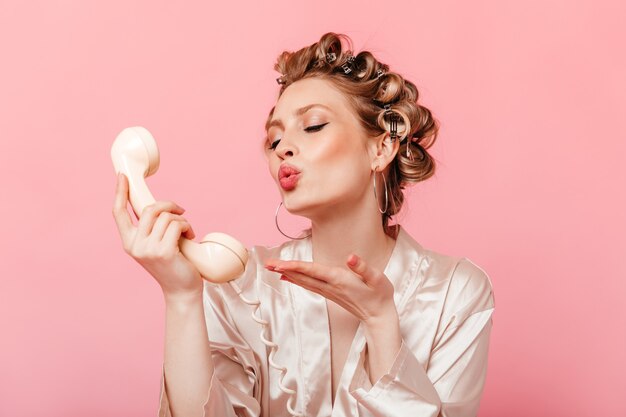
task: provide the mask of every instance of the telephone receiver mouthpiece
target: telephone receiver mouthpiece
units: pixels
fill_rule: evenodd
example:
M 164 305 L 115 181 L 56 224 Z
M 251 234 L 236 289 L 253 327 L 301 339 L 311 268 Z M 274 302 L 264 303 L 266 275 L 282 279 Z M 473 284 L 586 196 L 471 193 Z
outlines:
M 111 149 L 111 156 L 114 167 L 116 173 L 122 172 L 127 176 L 129 183 L 129 199 L 132 207 L 138 219 L 145 207 L 156 202 L 147 186 L 145 178 L 152 175 L 158 170 L 160 162 L 158 147 L 151 133 L 145 128 L 138 126 L 125 128 L 116 138 Z M 229 235 L 217 231 L 204 236 L 199 244 L 182 236 L 179 240 L 179 247 L 184 256 L 197 268 L 203 278 L 211 282 L 220 283 L 232 280 L 240 276 L 244 272 L 248 257 L 248 252 L 245 246 Z

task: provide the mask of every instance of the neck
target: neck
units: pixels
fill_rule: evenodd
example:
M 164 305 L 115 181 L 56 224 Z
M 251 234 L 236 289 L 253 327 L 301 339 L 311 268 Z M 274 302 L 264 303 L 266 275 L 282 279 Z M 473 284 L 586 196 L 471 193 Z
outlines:
M 395 244 L 395 239 L 387 235 L 384 231 L 379 211 L 370 205 L 357 205 L 349 209 L 349 213 L 336 210 L 322 219 L 311 219 L 312 257 L 314 261 L 330 266 L 342 267 L 349 270 L 346 264 L 349 254 L 354 253 L 363 259 L 366 263 L 382 272 L 385 268 L 388 262 Z M 356 213 L 354 207 L 358 207 Z

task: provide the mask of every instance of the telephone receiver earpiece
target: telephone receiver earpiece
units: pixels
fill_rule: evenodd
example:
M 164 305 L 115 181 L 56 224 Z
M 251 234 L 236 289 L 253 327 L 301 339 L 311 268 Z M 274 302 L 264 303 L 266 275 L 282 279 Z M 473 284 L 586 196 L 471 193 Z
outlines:
M 127 176 L 129 183 L 129 200 L 138 219 L 144 208 L 156 201 L 147 186 L 145 178 L 152 175 L 158 170 L 160 162 L 158 147 L 153 137 L 147 129 L 139 126 L 125 128 L 116 138 L 111 149 L 111 156 L 116 174 L 122 172 Z M 181 236 L 179 243 L 180 250 L 183 254 L 199 271 L 203 278 L 211 282 L 220 283 L 235 279 L 243 273 L 248 259 L 248 251 L 239 241 L 224 233 L 216 232 L 207 234 L 199 244 Z

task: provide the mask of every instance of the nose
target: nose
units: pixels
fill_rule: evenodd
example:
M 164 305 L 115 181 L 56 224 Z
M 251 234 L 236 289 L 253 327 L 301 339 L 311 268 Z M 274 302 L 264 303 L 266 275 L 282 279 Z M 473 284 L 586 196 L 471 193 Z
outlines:
M 278 144 L 276 148 L 276 152 L 278 156 L 282 159 L 286 159 L 284 158 L 288 156 L 293 156 L 294 154 L 295 147 L 287 140 L 283 137 Z

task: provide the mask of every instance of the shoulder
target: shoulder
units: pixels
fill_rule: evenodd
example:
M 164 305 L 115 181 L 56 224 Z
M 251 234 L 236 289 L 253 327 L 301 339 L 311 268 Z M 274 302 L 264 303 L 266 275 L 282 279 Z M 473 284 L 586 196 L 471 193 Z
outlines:
M 442 322 L 454 326 L 461 323 L 472 314 L 495 308 L 495 300 L 492 282 L 488 273 L 475 262 L 467 257 L 452 256 L 419 246 L 419 267 L 415 270 L 419 283 L 416 296 L 429 299 L 440 307 L 435 309 L 440 312 Z
M 449 293 L 458 294 L 459 297 L 472 298 L 487 298 L 493 295 L 493 286 L 490 278 L 486 271 L 467 257 L 461 257 L 456 263 L 455 268 L 450 280 L 450 284 Z
M 475 310 L 491 308 L 493 303 L 493 288 L 491 280 L 486 271 L 467 257 L 458 257 L 442 253 L 425 247 L 418 242 L 405 230 L 401 228 L 401 233 L 398 237 L 399 248 L 393 265 L 398 266 L 390 272 L 405 276 L 397 287 L 399 291 L 407 293 L 405 298 L 418 297 L 440 305 L 440 308 Z
M 492 282 L 486 271 L 467 257 L 462 257 L 456 261 L 453 271 L 447 284 L 447 290 L 442 311 L 442 316 L 443 322 L 450 326 L 455 327 L 463 323 L 466 319 L 474 314 L 494 310 L 495 306 L 495 301 Z
M 467 257 L 457 257 L 438 252 L 430 249 L 426 249 L 420 245 L 419 249 L 420 267 L 417 271 L 423 275 L 423 282 L 421 287 L 430 287 L 437 286 L 445 289 L 445 293 L 446 302 L 456 301 L 459 302 L 463 300 L 481 298 L 489 298 L 493 293 L 493 287 L 491 279 L 487 272 L 476 263 Z

